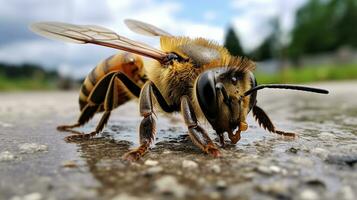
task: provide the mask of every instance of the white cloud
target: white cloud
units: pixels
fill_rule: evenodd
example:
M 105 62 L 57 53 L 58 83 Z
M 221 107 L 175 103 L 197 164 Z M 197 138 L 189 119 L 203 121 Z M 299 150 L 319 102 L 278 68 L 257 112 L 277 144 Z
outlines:
M 19 0 L 3 2 L 4 7 L 0 9 L 0 16 L 12 20 L 27 21 L 27 23 L 38 21 L 61 21 L 79 24 L 95 24 L 107 27 L 119 33 L 132 39 L 148 43 L 159 48 L 159 42 L 158 38 L 152 38 L 138 35 L 129 31 L 123 23 L 123 19 L 128 18 L 132 18 L 150 23 L 170 32 L 175 35 L 183 35 L 193 37 L 203 37 L 216 40 L 222 43 L 223 33 L 223 29 L 215 26 L 205 25 L 195 22 L 177 19 L 176 14 L 181 11 L 182 5 L 178 2 L 170 1 L 158 2 L 154 0 L 110 0 L 104 1 L 100 0 L 94 1 L 75 0 L 55 1 L 45 2 L 38 0 L 33 0 L 29 4 Z M 61 73 L 70 73 L 84 75 L 89 72 L 91 67 L 95 66 L 99 60 L 104 59 L 117 51 L 100 47 L 66 44 L 61 43 L 38 38 L 39 39 L 22 42 L 16 42 L 0 46 L 0 60 L 10 62 L 32 62 L 54 66 L 61 66 Z M 26 14 L 21 14 L 23 9 L 28 9 Z
M 247 49 L 251 50 L 258 46 L 272 31 L 269 25 L 271 19 L 275 17 L 279 19 L 282 28 L 285 32 L 289 32 L 293 26 L 295 12 L 297 8 L 298 8 L 306 2 L 306 0 L 288 0 L 290 1 L 282 0 L 253 0 L 247 1 L 237 0 L 233 0 L 231 3 L 232 7 L 236 10 L 238 14 L 233 19 L 233 23 L 235 27 L 237 32 L 240 34 L 243 46 Z
M 202 22 L 179 18 L 179 14 L 185 13 L 183 2 L 177 1 L 137 0 L 95 0 L 91 1 L 79 0 L 48 1 L 36 0 L 25 1 L 21 0 L 0 0 L 0 23 L 5 22 L 6 26 L 19 26 L 23 32 L 22 38 L 12 38 L 12 34 L 6 36 L 7 43 L 0 44 L 0 61 L 13 62 L 33 62 L 51 66 L 68 66 L 70 73 L 84 75 L 101 60 L 117 52 L 116 50 L 90 45 L 81 45 L 65 44 L 38 37 L 23 37 L 23 35 L 32 36 L 23 26 L 36 21 L 61 21 L 79 24 L 95 24 L 107 27 L 123 35 L 135 40 L 144 42 L 159 48 L 159 39 L 139 35 L 130 31 L 122 21 L 126 18 L 132 18 L 153 24 L 175 35 L 182 35 L 192 37 L 203 37 L 223 43 L 224 29 L 224 24 L 212 25 L 210 21 L 215 20 L 218 14 L 213 10 L 203 11 Z M 271 30 L 267 24 L 272 17 L 279 16 L 284 29 L 288 30 L 292 27 L 295 9 L 301 5 L 307 0 L 246 0 L 231 0 L 231 6 L 233 10 L 232 22 L 241 39 L 242 44 L 245 49 L 251 50 L 262 42 Z M 19 30 L 10 28 L 7 30 Z
M 53 65 L 58 59 L 58 58 L 63 56 L 63 51 L 57 51 L 64 49 L 65 45 L 58 43 L 51 42 L 43 40 L 30 40 L 32 41 L 18 42 L 12 43 L 1 47 L 0 52 L 0 60 L 5 60 L 12 63 L 21 63 L 25 61 L 36 62 L 40 60 L 48 65 Z M 61 54 L 58 53 L 61 52 Z

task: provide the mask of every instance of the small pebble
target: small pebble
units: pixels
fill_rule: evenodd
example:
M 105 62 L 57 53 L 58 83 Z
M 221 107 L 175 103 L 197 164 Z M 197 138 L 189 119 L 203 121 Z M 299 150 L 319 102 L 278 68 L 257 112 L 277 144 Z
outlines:
M 67 160 L 69 161 L 64 161 L 62 164 L 63 167 L 70 168 L 74 168 L 78 167 L 76 162 L 71 160 Z
M 32 193 L 21 197 L 22 196 L 15 196 L 10 199 L 11 200 L 39 200 L 43 199 L 42 195 L 39 193 Z
M 248 180 L 255 178 L 253 177 L 256 177 L 256 173 L 252 172 L 248 172 L 243 174 L 242 173 L 242 177 L 245 179 L 249 179 Z
M 343 186 L 338 193 L 342 196 L 342 199 L 349 200 L 355 200 L 356 198 L 354 194 L 354 190 L 349 186 Z
M 258 166 L 256 169 L 257 171 L 263 174 L 267 175 L 271 175 L 272 173 L 272 172 L 269 167 L 263 166 Z
M 298 150 L 297 148 L 292 147 L 288 149 L 288 152 L 295 154 L 297 154 Z
M 317 148 L 319 147 L 312 149 L 311 152 L 312 153 L 316 155 L 322 159 L 324 160 L 328 157 L 329 153 L 329 151 L 325 149 L 321 148 Z
M 146 170 L 146 175 L 152 175 L 157 174 L 163 171 L 163 168 L 160 166 L 153 166 L 155 167 L 151 167 Z
M 164 154 L 168 154 L 172 153 L 172 152 L 168 150 L 164 150 L 163 153 Z
M 269 168 L 271 172 L 276 173 L 280 173 L 282 171 L 280 167 L 273 165 L 274 166 L 270 166 Z
M 123 193 L 121 194 L 120 194 L 112 198 L 111 200 L 142 200 L 142 198 L 140 198 L 126 194 L 127 193 Z
M 149 160 L 146 160 L 144 164 L 150 166 L 155 166 L 159 164 L 159 162 L 155 160 L 147 159 Z
M 303 200 L 317 200 L 319 199 L 319 195 L 314 191 L 310 189 L 307 189 L 303 190 L 300 194 L 300 199 Z
M 197 182 L 198 184 L 202 186 L 206 184 L 207 184 L 207 180 L 206 179 L 202 177 L 198 177 Z
M 261 191 L 261 192 L 268 193 L 275 195 L 286 196 L 290 193 L 289 190 L 289 189 L 286 183 L 279 181 L 275 181 L 277 182 L 274 182 L 266 184 L 262 184 L 257 186 L 257 189 Z
M 221 167 L 217 164 L 212 164 L 214 165 L 210 166 L 211 171 L 218 174 L 219 173 L 221 173 Z
M 1 122 L 0 120 L 0 126 L 5 128 L 9 128 L 15 126 L 9 123 Z
M 293 159 L 291 159 L 292 162 L 296 164 L 300 165 L 304 167 L 310 167 L 314 165 L 314 163 L 310 158 L 306 157 L 298 156 L 300 157 L 296 157 Z
M 198 164 L 195 162 L 191 160 L 185 160 L 182 162 L 182 166 L 183 168 L 192 169 L 196 169 L 198 168 Z
M 332 140 L 336 138 L 337 137 L 333 134 L 328 132 L 322 132 L 319 134 L 319 138 L 323 139 L 324 140 Z
M 227 185 L 225 181 L 223 180 L 219 180 L 216 184 L 216 188 L 219 190 L 223 190 L 227 188 Z
M 250 192 L 248 191 L 253 191 L 255 194 L 254 186 L 252 182 L 245 182 L 240 184 L 230 185 L 224 192 L 224 197 L 227 199 L 253 199 L 253 194 Z
M 20 148 L 20 153 L 31 153 L 47 151 L 48 150 L 48 146 L 47 145 L 43 145 L 35 143 L 25 143 L 18 145 L 19 150 Z
M 221 196 L 221 194 L 220 193 L 216 191 L 213 191 L 209 193 L 210 200 L 211 199 L 222 199 Z
M 182 197 L 186 196 L 187 190 L 184 186 L 180 184 L 174 176 L 168 175 L 166 175 L 156 180 L 155 183 L 156 188 L 159 193 L 167 195 L 173 195 L 178 198 L 184 198 Z
M 8 151 L 4 151 L 0 153 L 0 161 L 11 161 L 15 159 L 16 157 L 15 155 Z

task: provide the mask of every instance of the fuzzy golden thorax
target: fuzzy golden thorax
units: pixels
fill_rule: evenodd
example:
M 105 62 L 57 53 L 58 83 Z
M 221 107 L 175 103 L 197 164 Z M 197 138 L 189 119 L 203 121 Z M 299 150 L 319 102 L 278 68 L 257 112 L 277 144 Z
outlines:
M 162 64 L 157 62 L 147 69 L 148 78 L 155 83 L 163 95 L 167 103 L 176 107 L 178 112 L 180 102 L 180 98 L 184 95 L 189 96 L 193 103 L 194 109 L 199 118 L 205 118 L 217 132 L 226 132 L 230 133 L 238 126 L 240 122 L 244 122 L 248 112 L 249 102 L 249 97 L 243 97 L 244 92 L 250 89 L 250 84 L 249 73 L 254 70 L 255 65 L 252 61 L 238 57 L 231 56 L 225 48 L 213 42 L 201 38 L 195 39 L 191 39 L 184 37 L 161 37 L 161 46 L 162 50 L 168 53 L 173 53 L 180 58 L 166 64 Z M 213 121 L 208 119 L 206 110 L 212 108 L 206 107 L 199 103 L 199 99 L 197 96 L 197 82 L 204 73 L 216 73 L 215 84 L 221 82 L 231 100 L 231 105 L 227 106 L 222 95 L 218 91 L 217 96 L 208 98 L 215 98 L 213 103 L 217 104 L 215 114 L 218 117 Z

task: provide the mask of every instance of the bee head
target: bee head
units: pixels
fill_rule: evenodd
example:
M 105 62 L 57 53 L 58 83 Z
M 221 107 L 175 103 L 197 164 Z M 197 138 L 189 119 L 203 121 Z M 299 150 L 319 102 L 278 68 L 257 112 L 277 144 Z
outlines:
M 220 137 L 221 143 L 224 144 L 223 138 L 223 133 L 227 132 L 232 143 L 236 143 L 240 138 L 240 132 L 246 130 L 248 126 L 246 122 L 246 116 L 256 103 L 257 91 L 265 88 L 284 89 L 296 90 L 324 94 L 328 94 L 329 92 L 323 89 L 304 86 L 284 84 L 270 84 L 258 85 L 254 76 L 251 71 L 245 71 L 238 68 L 231 67 L 223 67 L 206 71 L 199 76 L 195 84 L 197 101 L 204 115 Z
M 253 107 L 256 100 L 256 92 L 249 95 L 250 96 L 245 96 L 245 92 L 251 88 L 255 87 L 256 83 L 255 79 L 252 73 L 248 71 L 242 71 L 235 68 L 224 67 L 222 68 L 217 68 L 203 72 L 198 78 L 196 84 L 196 94 L 199 105 L 203 113 L 208 121 L 219 135 L 222 141 L 224 132 L 227 132 L 232 142 L 235 143 L 238 141 L 235 136 L 234 131 L 238 129 L 237 131 L 247 130 L 246 116 L 251 108 Z

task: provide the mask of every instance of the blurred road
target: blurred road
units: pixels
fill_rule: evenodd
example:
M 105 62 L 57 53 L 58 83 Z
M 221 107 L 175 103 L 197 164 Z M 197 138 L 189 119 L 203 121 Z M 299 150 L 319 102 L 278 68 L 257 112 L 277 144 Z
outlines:
M 182 198 L 201 199 L 310 199 L 356 199 L 357 183 L 357 126 L 357 82 L 317 83 L 316 85 L 330 90 L 330 95 L 322 95 L 281 90 L 266 90 L 258 93 L 258 102 L 267 112 L 278 128 L 299 133 L 299 138 L 293 140 L 270 134 L 257 126 L 251 116 L 248 120 L 250 126 L 247 132 L 242 134 L 242 138 L 236 146 L 230 145 L 222 150 L 223 157 L 215 160 L 204 154 L 191 143 L 187 136 L 179 115 L 169 116 L 158 114 L 158 127 L 156 144 L 142 160 L 135 163 L 122 162 L 121 156 L 131 148 L 138 144 L 137 128 L 140 121 L 136 102 L 129 103 L 114 111 L 105 132 L 92 140 L 75 143 L 66 143 L 63 139 L 67 134 L 56 131 L 55 127 L 60 124 L 73 123 L 79 115 L 76 92 L 44 92 L 0 93 L 0 199 L 138 199 L 178 199 Z M 87 131 L 93 130 L 100 116 L 96 116 L 90 123 L 80 130 Z M 214 133 L 209 129 L 213 138 Z

